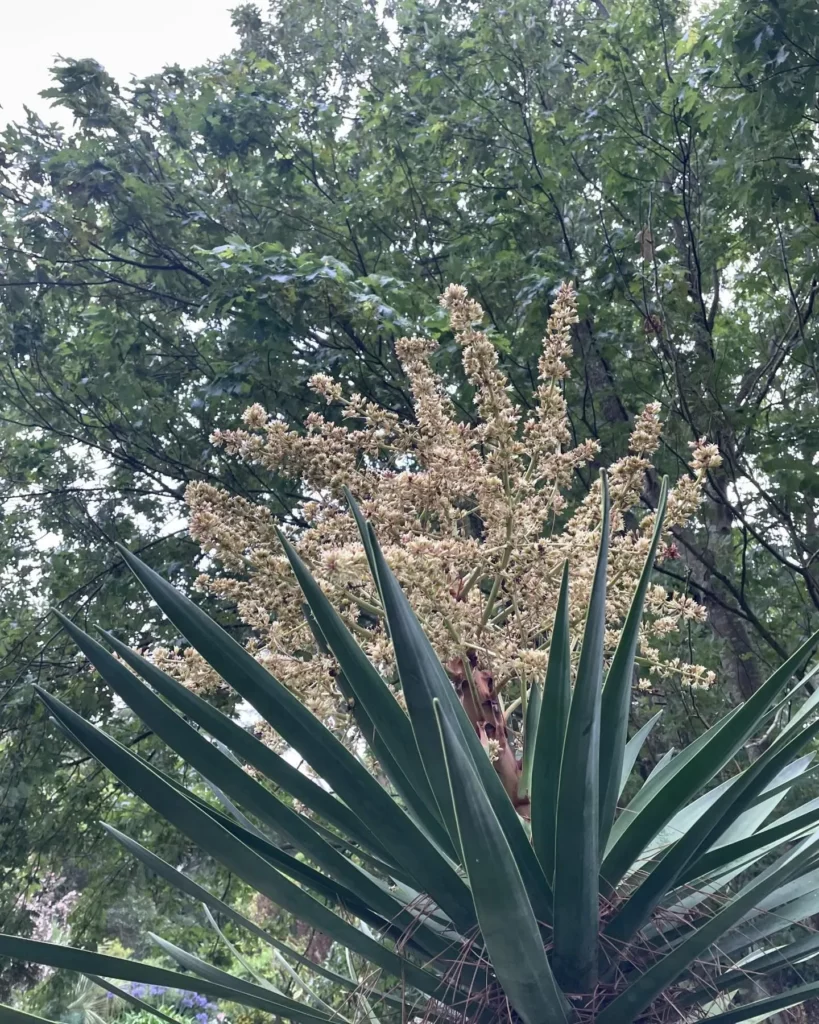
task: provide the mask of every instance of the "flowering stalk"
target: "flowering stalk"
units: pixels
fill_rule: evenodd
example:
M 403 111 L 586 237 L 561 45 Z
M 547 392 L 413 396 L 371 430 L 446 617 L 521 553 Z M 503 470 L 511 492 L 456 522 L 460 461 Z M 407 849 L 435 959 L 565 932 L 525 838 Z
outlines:
M 414 420 L 404 420 L 355 394 L 346 397 L 341 383 L 319 373 L 310 385 L 328 404 L 341 407 L 346 422 L 341 425 L 313 412 L 298 432 L 256 404 L 245 412 L 245 429 L 215 432 L 213 442 L 236 457 L 301 482 L 304 499 L 297 510 L 308 526 L 294 539 L 296 547 L 373 662 L 390 681 L 395 679 L 394 658 L 364 554 L 342 496 L 346 486 L 357 496 L 442 663 L 447 665 L 464 704 L 510 794 L 517 792 L 515 755 L 498 694 L 507 684 L 543 679 L 563 563 L 569 560 L 573 582 L 571 632 L 578 638 L 594 570 L 600 527 L 599 484 L 595 485 L 561 530 L 553 525 L 564 514 L 574 474 L 599 453 L 594 439 L 573 446 L 563 394 L 573 324 L 577 322 L 575 293 L 566 283 L 558 291 L 543 343 L 534 407 L 526 412 L 514 404 L 494 346 L 479 326 L 484 312 L 460 285 L 449 285 L 442 298 L 461 352 L 465 375 L 474 392 L 475 423 L 465 423 L 456 415 L 445 381 L 431 367 L 436 343 L 421 337 L 402 338 L 396 347 L 414 398 Z M 349 718 L 334 681 L 335 663 L 317 645 L 302 614 L 300 596 L 278 542 L 269 509 L 197 482 L 187 490 L 192 535 L 221 562 L 228 574 L 199 580 L 202 587 L 236 603 L 242 619 L 254 629 L 250 651 L 340 735 L 348 736 Z M 636 417 L 627 455 L 610 466 L 611 520 L 606 652 L 613 652 L 648 549 L 654 516 L 644 514 L 634 529 L 626 529 L 626 513 L 636 516 L 643 481 L 660 440 L 659 404 L 651 403 Z M 651 676 L 677 673 L 689 686 L 709 685 L 713 675 L 700 667 L 662 659 L 656 644 L 686 621 L 702 621 L 706 611 L 692 598 L 652 587 L 640 638 Z M 699 507 L 706 470 L 720 461 L 716 448 L 703 440 L 695 444 L 690 472 L 670 492 L 665 529 L 683 525 Z M 158 659 L 201 691 L 220 685 L 196 655 L 159 652 Z

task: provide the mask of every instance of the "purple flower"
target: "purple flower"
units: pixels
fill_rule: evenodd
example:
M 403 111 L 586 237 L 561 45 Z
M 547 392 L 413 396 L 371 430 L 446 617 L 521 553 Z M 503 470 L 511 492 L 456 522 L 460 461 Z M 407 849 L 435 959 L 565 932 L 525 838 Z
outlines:
M 195 1015 L 195 1019 L 201 1024 L 208 1024 L 209 1018 L 207 1013 L 202 1012 Z

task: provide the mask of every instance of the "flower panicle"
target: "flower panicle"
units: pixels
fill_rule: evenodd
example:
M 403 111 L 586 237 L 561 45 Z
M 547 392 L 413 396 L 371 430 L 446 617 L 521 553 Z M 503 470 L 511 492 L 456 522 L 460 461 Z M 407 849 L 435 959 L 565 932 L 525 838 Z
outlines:
M 570 283 L 558 287 L 542 341 L 534 406 L 525 412 L 514 401 L 494 343 L 482 328 L 483 310 L 462 285 L 451 284 L 442 296 L 474 400 L 474 416 L 464 422 L 452 400 L 452 388 L 433 365 L 437 343 L 417 335 L 400 339 L 395 348 L 412 392 L 413 417 L 400 417 L 358 394 L 346 395 L 343 385 L 324 373 L 309 379 L 312 390 L 341 413 L 341 421 L 313 412 L 299 431 L 255 404 L 244 413 L 244 429 L 217 431 L 212 440 L 230 455 L 299 483 L 304 498 L 295 510 L 305 525 L 295 539 L 296 547 L 370 659 L 388 677 L 394 670 L 393 653 L 366 558 L 342 494 L 349 486 L 378 533 L 383 549 L 444 665 L 471 651 L 478 669 L 491 673 L 495 688 L 543 676 L 564 559 L 568 559 L 572 576 L 573 636 L 579 636 L 594 572 L 600 528 L 599 480 L 560 529 L 553 524 L 565 514 L 575 475 L 599 454 L 595 439 L 574 442 L 563 394 L 578 316 L 577 297 Z M 273 518 L 266 508 L 198 481 L 187 488 L 191 533 L 228 573 L 199 579 L 202 589 L 233 602 L 252 631 L 251 652 L 341 735 L 349 735 L 349 711 L 335 684 L 336 665 L 317 645 L 302 612 L 301 595 L 277 540 Z M 649 403 L 635 418 L 627 454 L 608 467 L 612 510 L 606 648 L 612 654 L 647 554 L 654 517 L 638 510 L 647 472 L 660 446 L 662 423 L 659 403 Z M 643 655 L 652 687 L 671 674 L 691 685 L 709 685 L 709 672 L 660 653 L 684 622 L 701 622 L 705 611 L 694 599 L 659 588 L 648 604 L 642 632 Z M 703 438 L 693 444 L 690 471 L 670 490 L 662 550 L 667 558 L 674 549 L 671 529 L 685 525 L 698 509 L 709 470 L 720 464 L 717 447 Z M 158 655 L 194 688 L 218 692 L 218 682 L 195 655 L 165 652 Z

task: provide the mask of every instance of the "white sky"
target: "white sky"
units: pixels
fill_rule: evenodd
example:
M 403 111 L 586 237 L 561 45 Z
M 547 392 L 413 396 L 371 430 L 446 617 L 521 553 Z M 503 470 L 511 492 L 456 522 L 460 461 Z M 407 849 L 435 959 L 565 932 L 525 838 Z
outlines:
M 229 51 L 235 42 L 229 12 L 240 0 L 70 0 L 8 0 L 0 5 L 0 126 L 22 117 L 24 104 L 46 114 L 49 104 L 36 95 L 51 84 L 48 71 L 56 56 L 97 59 L 121 84 L 128 81 L 131 75 L 143 76 L 160 70 L 164 65 L 176 63 L 188 68 Z

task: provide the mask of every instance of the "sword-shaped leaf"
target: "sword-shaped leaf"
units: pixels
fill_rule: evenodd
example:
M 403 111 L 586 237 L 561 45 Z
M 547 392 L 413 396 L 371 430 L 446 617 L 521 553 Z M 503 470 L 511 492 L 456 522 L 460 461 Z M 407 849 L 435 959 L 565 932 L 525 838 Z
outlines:
M 271 900 L 384 969 L 429 994 L 439 994 L 440 980 L 372 939 L 325 907 L 275 869 L 259 855 L 239 841 L 216 821 L 171 786 L 122 746 L 52 696 L 38 689 L 38 694 L 57 720 L 65 723 L 66 727 L 93 756 L 136 794 L 204 850 Z
M 799 862 L 815 852 L 819 846 L 819 833 L 814 833 L 742 888 L 738 894 L 675 947 L 664 957 L 639 976 L 598 1015 L 596 1024 L 620 1024 L 624 1021 L 631 1021 L 669 985 L 682 974 L 748 912 L 758 901 L 783 884 L 798 871 Z
M 334 1019 L 323 1013 L 306 1008 L 292 1000 L 263 991 L 263 995 L 249 992 L 240 986 L 223 984 L 135 961 L 52 943 L 0 934 L 0 956 L 12 958 L 85 974 L 199 993 L 213 998 L 253 1007 L 302 1024 L 323 1024 Z
M 450 794 L 448 789 L 433 705 L 434 698 L 439 700 L 466 754 L 470 759 L 512 849 L 538 919 L 547 922 L 551 917 L 551 891 L 518 815 L 508 796 L 455 692 L 452 684 L 410 606 L 400 585 L 386 562 L 374 535 L 370 530 L 370 543 L 378 575 L 378 582 L 395 652 L 396 662 L 413 729 L 424 766 L 444 819 L 456 845 L 458 832 L 454 828 Z
M 344 834 L 382 857 L 388 856 L 379 841 L 351 809 L 231 719 L 148 660 L 143 658 L 108 632 L 99 630 L 118 655 L 155 690 L 163 696 L 188 718 L 195 722 L 247 763 L 253 766 L 275 785 L 312 810 Z
M 740 950 L 760 942 L 767 937 L 792 928 L 800 922 L 804 922 L 819 912 L 819 889 L 814 889 L 798 898 L 778 906 L 773 910 L 758 914 L 748 921 L 723 935 L 713 947 L 714 958 L 723 957 L 732 957 Z
M 186 789 L 156 766 L 146 762 L 137 752 L 132 755 L 170 787 L 192 803 L 234 837 L 286 876 L 345 912 L 354 914 L 380 932 L 396 940 L 403 939 L 408 947 L 427 956 L 441 946 L 435 935 L 430 936 L 431 921 L 424 919 L 425 929 L 419 936 L 422 941 L 416 945 L 414 932 L 408 938 L 402 929 L 394 928 L 392 924 L 373 912 L 369 906 L 343 885 L 277 846 L 261 834 L 258 829 L 248 830 L 223 812 Z M 73 742 L 81 746 L 80 740 L 61 722 L 56 723 Z
M 819 733 L 819 720 L 799 733 L 776 742 L 744 772 L 733 780 L 709 809 L 706 817 L 697 821 L 672 844 L 634 891 L 618 910 L 605 929 L 606 935 L 615 942 L 626 943 L 646 921 L 660 901 L 682 876 L 686 866 L 694 862 L 700 853 L 707 849 L 743 812 L 750 802 L 775 778 L 804 744 Z M 726 864 L 738 854 L 724 853 Z M 694 875 L 702 872 L 695 868 Z
M 95 984 L 112 994 L 124 1002 L 128 1003 L 168 1024 L 181 1024 L 178 1018 L 173 1018 L 126 990 L 115 985 L 109 981 L 96 975 L 87 974 L 86 977 Z
M 684 871 L 680 879 L 680 883 L 685 883 L 726 865 L 739 858 L 763 849 L 768 849 L 772 843 L 782 843 L 798 837 L 819 820 L 819 805 L 813 800 L 809 808 L 799 808 L 799 813 L 786 815 L 767 827 L 742 840 L 714 848 L 701 856 Z
M 571 697 L 571 660 L 569 626 L 569 572 L 567 561 L 564 566 L 555 618 L 553 626 L 543 696 L 541 704 L 532 769 L 531 800 L 531 824 L 533 845 L 549 883 L 554 881 L 555 834 L 558 788 L 565 735 Z
M 542 688 L 535 680 L 529 691 L 526 706 L 523 733 L 523 749 L 518 794 L 521 799 L 531 798 L 531 790 L 532 774 L 537 738 L 537 732 L 542 702 Z
M 660 710 L 640 728 L 626 744 L 622 764 L 618 797 L 622 794 L 641 749 L 651 731 L 664 712 Z
M 624 823 L 621 829 L 615 828 L 601 868 L 601 884 L 604 892 L 610 892 L 630 869 L 643 851 L 675 813 L 710 782 L 754 733 L 765 719 L 770 706 L 793 672 L 803 664 L 819 640 L 819 632 L 808 640 L 742 705 L 732 711 L 681 754 L 670 762 L 654 784 L 649 780 L 643 788 L 650 794 L 634 801 L 621 816 Z M 632 813 L 632 804 L 639 809 Z
M 554 881 L 554 948 L 552 961 L 556 976 L 563 989 L 570 992 L 592 992 L 597 981 L 599 913 L 598 898 L 600 861 L 599 850 L 599 767 L 601 696 L 606 615 L 606 588 L 610 519 L 608 485 L 604 474 L 601 478 L 602 500 L 601 537 L 575 682 L 566 726 L 557 799 Z M 619 762 L 616 769 L 619 783 L 620 766 Z
M 713 997 L 713 987 L 721 991 L 739 985 L 747 984 L 748 977 L 758 978 L 763 974 L 789 967 L 793 967 L 810 959 L 819 954 L 819 935 L 813 933 L 770 951 L 758 950 L 750 957 L 743 959 L 736 970 L 729 971 L 715 979 L 709 987 L 681 998 L 678 1006 L 695 1005 Z
M 742 840 L 756 833 L 785 797 L 789 786 L 796 783 L 803 775 L 805 770 L 815 757 L 814 753 L 808 753 L 787 764 L 762 791 L 759 795 L 748 801 L 749 805 L 728 828 L 721 832 L 716 842 L 712 845 L 711 850 Z
M 421 761 L 410 721 L 385 682 L 359 646 L 339 614 L 335 610 L 296 551 L 284 535 L 278 530 L 278 535 L 316 624 L 354 694 L 355 701 L 363 707 L 374 729 L 371 744 L 387 772 L 394 761 L 402 776 L 393 782 L 409 801 L 412 809 L 433 833 L 435 839 L 453 852 L 439 818 L 429 812 L 437 809 L 426 773 Z
M 369 829 L 376 834 L 392 859 L 404 866 L 422 889 L 446 911 L 459 928 L 471 926 L 472 908 L 467 888 L 451 864 L 400 808 L 389 794 L 354 756 L 302 703 L 203 611 L 127 550 L 118 546 L 126 562 L 163 611 L 215 671 L 256 709 L 277 732 L 289 743 L 348 806 L 353 807 Z
M 615 815 L 624 763 L 635 659 L 644 604 L 662 531 L 668 491 L 668 477 L 663 479 L 655 516 L 655 523 L 648 554 L 611 663 L 602 692 L 599 765 L 600 781 L 600 848 L 605 848 Z
M 742 1024 L 748 1022 L 768 1020 L 779 1011 L 798 1005 L 819 994 L 819 982 L 814 982 L 791 988 L 784 994 L 766 998 L 750 1003 L 746 1003 L 734 1009 L 707 1017 L 709 1024 Z
M 408 928 L 414 925 L 414 921 L 389 894 L 364 869 L 360 868 L 322 838 L 304 818 L 266 789 L 186 722 L 99 644 L 65 617 L 57 613 L 68 633 L 108 684 L 145 724 L 187 763 L 230 797 L 238 802 L 330 875 L 342 883 L 385 919 Z
M 8 1006 L 4 1004 L 0 1004 L 0 1020 L 5 1024 L 55 1024 L 55 1022 L 40 1016 L 36 1015 Z
M 103 828 L 130 853 L 139 859 L 148 870 L 167 881 L 177 889 L 202 903 L 213 911 L 219 913 L 281 953 L 334 984 L 350 987 L 343 976 L 331 971 L 310 959 L 266 931 L 194 881 L 134 840 L 108 824 L 101 823 Z
M 267 996 L 289 1002 L 289 998 L 268 985 L 263 985 L 246 981 L 211 965 L 199 957 L 184 950 L 152 932 L 148 932 L 148 937 L 162 949 L 165 953 L 185 970 L 205 979 L 225 986 L 229 985 L 237 990 L 263 998 Z M 345 1024 L 343 1016 L 340 1021 Z M 316 1010 L 323 1013 L 328 1011 Z
M 558 988 L 551 971 L 536 918 L 518 867 L 502 827 L 479 780 L 469 757 L 436 697 L 433 703 L 459 835 L 459 846 L 464 850 L 464 862 L 474 899 L 482 936 L 494 970 L 513 1007 L 527 1024 L 569 1021 L 570 1014 L 567 1002 Z

